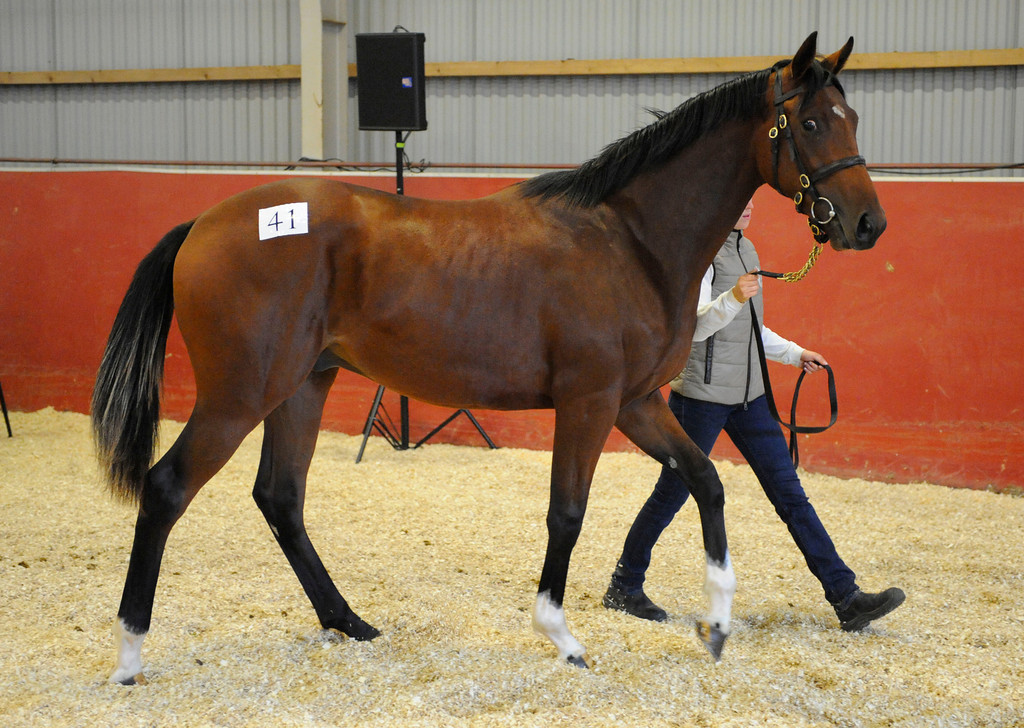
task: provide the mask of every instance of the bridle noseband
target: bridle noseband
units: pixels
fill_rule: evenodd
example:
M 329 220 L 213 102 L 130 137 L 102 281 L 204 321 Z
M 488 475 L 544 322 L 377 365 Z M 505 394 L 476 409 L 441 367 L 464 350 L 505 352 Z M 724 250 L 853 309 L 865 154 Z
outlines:
M 781 67 L 776 69 L 774 88 L 774 105 L 776 113 L 776 124 L 769 131 L 772 155 L 773 187 L 783 195 L 779 182 L 779 138 L 780 132 L 789 143 L 790 153 L 799 174 L 800 189 L 793 198 L 798 212 L 807 194 L 811 202 L 808 215 L 808 223 L 815 241 L 822 246 L 829 238 L 823 227 L 835 217 L 836 212 L 833 203 L 827 198 L 818 193 L 815 184 L 839 171 L 852 166 L 866 165 L 865 157 L 858 155 L 846 157 L 824 165 L 812 173 L 808 173 L 799 153 L 784 108 L 785 102 L 805 92 L 806 88 L 802 85 L 783 94 L 782 89 Z M 824 218 L 818 216 L 815 208 L 820 201 L 829 207 Z M 825 86 L 836 83 L 832 72 L 826 70 L 827 76 L 823 84 Z

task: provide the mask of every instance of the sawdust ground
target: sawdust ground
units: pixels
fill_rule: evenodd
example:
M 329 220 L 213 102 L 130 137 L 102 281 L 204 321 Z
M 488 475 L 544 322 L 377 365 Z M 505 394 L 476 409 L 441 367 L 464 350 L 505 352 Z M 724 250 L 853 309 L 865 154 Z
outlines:
M 645 623 L 605 609 L 599 603 L 626 531 L 656 477 L 657 465 L 640 454 L 607 454 L 598 468 L 584 529 L 573 557 L 565 604 L 570 626 L 596 663 L 589 672 L 558 663 L 553 647 L 530 632 L 530 619 L 544 548 L 550 452 L 429 445 L 415 452 L 396 452 L 375 438 L 360 466 L 353 463 L 359 438 L 324 432 L 312 467 L 306 513 L 310 535 L 353 609 L 384 633 L 371 643 L 358 643 L 324 633 L 249 494 L 259 455 L 258 431 L 198 497 L 170 537 L 144 657 L 149 685 L 130 688 L 105 684 L 115 658 L 111 630 L 131 546 L 134 512 L 106 496 L 97 473 L 86 416 L 46 411 L 14 414 L 15 438 L 0 441 L 0 708 L 5 725 L 92 726 L 484 726 L 583 725 L 668 726 L 1011 726 L 1024 724 L 1024 562 L 1024 498 L 921 484 L 895 485 L 803 474 L 806 489 L 843 555 L 867 590 L 899 585 L 909 594 L 905 605 L 861 634 L 845 634 L 747 467 L 716 462 L 725 484 L 730 545 L 738 580 L 734 630 L 717 665 L 693 635 L 693 621 L 704 609 L 702 547 L 696 509 L 688 503 L 657 546 L 647 590 L 673 617 L 667 624 Z M 162 444 L 169 445 L 181 425 L 165 423 Z

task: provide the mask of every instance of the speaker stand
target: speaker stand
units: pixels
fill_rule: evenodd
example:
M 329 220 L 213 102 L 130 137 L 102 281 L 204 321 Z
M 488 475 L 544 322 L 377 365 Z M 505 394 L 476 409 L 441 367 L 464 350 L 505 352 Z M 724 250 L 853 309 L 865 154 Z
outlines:
M 400 394 L 400 424 L 397 428 L 383 406 L 382 402 L 385 389 L 384 385 L 379 385 L 376 393 L 363 430 L 363 438 L 355 461 L 357 465 L 361 460 L 370 434 L 376 429 L 387 442 L 396 450 L 409 450 L 409 399 L 405 396 Z M 414 445 L 414 450 L 428 441 L 462 413 L 467 417 L 491 449 L 497 449 L 497 445 L 493 442 L 471 412 L 467 409 L 459 409 L 431 431 Z M 396 193 L 404 196 L 403 164 L 405 141 L 401 131 L 396 131 Z

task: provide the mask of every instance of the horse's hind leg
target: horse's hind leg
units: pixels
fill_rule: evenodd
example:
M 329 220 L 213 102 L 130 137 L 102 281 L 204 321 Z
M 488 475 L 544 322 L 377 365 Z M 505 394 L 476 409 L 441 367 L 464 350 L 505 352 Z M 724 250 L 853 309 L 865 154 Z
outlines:
M 226 463 L 256 422 L 248 422 L 241 418 L 227 418 L 207 413 L 219 411 L 217 407 L 202 408 L 198 404 L 180 436 L 167 452 L 148 472 L 142 493 L 129 565 L 115 628 L 118 649 L 117 666 L 109 681 L 128 685 L 146 681 L 142 674 L 141 651 L 144 638 L 149 630 L 156 587 L 165 544 L 171 530 L 201 487 Z
M 337 370 L 332 369 L 322 372 L 313 372 L 293 396 L 277 407 L 265 420 L 262 454 L 253 496 L 313 606 L 324 629 L 334 629 L 358 640 L 368 640 L 377 636 L 379 631 L 366 623 L 354 613 L 337 589 L 308 537 L 303 518 L 303 511 L 307 473 L 316 444 L 323 406 Z

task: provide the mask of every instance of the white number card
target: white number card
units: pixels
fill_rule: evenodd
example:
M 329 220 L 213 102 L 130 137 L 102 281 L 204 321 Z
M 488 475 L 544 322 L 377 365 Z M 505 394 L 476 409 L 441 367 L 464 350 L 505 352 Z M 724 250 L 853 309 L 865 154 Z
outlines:
M 308 233 L 308 203 L 304 202 L 286 204 L 259 210 L 259 241 L 283 236 Z

